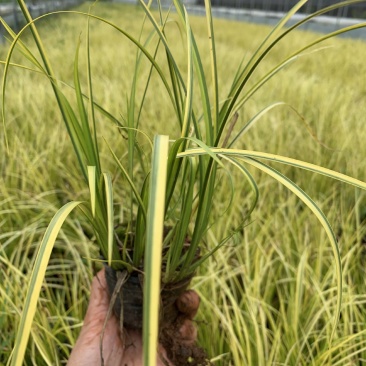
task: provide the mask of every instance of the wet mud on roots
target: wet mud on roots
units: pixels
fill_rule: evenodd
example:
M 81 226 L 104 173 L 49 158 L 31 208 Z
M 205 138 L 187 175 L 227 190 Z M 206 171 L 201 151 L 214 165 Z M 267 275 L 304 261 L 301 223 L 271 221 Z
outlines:
M 169 359 L 174 366 L 197 366 L 210 365 L 204 350 L 196 345 L 194 334 L 196 331 L 185 311 L 186 303 L 181 295 L 186 292 L 192 278 L 192 276 L 181 281 L 164 285 L 161 291 L 161 305 L 159 324 L 159 341 L 166 351 Z M 133 272 L 127 277 L 127 271 L 118 272 L 106 265 L 106 279 L 114 313 L 126 329 L 135 329 L 142 330 L 143 298 L 143 275 L 138 272 Z M 115 291 L 116 285 L 120 285 L 120 289 Z M 120 333 L 123 334 L 123 328 Z

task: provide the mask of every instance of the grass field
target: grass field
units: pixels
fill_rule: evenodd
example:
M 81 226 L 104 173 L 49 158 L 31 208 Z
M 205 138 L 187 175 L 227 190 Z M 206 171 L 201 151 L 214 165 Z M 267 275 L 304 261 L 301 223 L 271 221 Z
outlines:
M 207 350 L 215 365 L 341 365 L 361 365 L 366 363 L 366 224 L 366 198 L 364 193 L 351 187 L 311 173 L 273 164 L 274 167 L 292 179 L 312 197 L 328 217 L 338 236 L 343 268 L 343 300 L 341 316 L 335 336 L 331 340 L 332 324 L 336 306 L 336 273 L 332 251 L 325 233 L 311 212 L 290 192 L 270 178 L 250 169 L 260 188 L 260 201 L 244 230 L 235 233 L 231 241 L 202 267 L 194 281 L 194 288 L 201 296 L 202 301 L 198 318 L 200 344 Z M 13 67 L 9 75 L 5 105 L 8 152 L 1 127 L 0 228 L 0 364 L 6 364 L 12 349 L 36 249 L 51 218 L 61 205 L 71 200 L 86 199 L 88 193 L 83 183 L 72 148 L 47 79 L 43 75 Z M 236 125 L 237 129 L 266 106 L 275 102 L 285 102 L 261 118 L 236 146 L 240 148 L 264 151 L 300 159 L 366 180 L 366 102 L 366 44 L 360 41 L 333 39 L 301 57 L 281 71 L 245 104 Z M 90 283 L 99 253 L 87 234 L 88 226 L 75 212 L 63 228 L 53 252 L 42 291 L 26 355 L 25 365 L 65 365 L 81 326 L 88 301 Z M 126 113 L 126 97 L 131 87 L 135 49 L 115 31 L 93 20 L 91 26 L 92 69 L 96 101 L 117 117 Z M 247 60 L 271 29 L 263 26 L 215 20 L 221 96 L 225 95 L 242 59 Z M 72 95 L 73 62 L 78 39 L 85 48 L 86 18 L 71 14 L 52 17 L 52 24 L 43 20 L 39 27 L 57 77 L 65 83 L 64 90 Z M 214 247 L 217 238 L 231 232 L 242 219 L 253 197 L 250 188 L 233 169 L 232 173 L 236 188 L 233 206 L 225 213 L 230 197 L 228 183 L 224 176 L 215 198 L 212 227 L 207 234 L 205 246 Z M 173 139 L 177 137 L 175 116 L 160 82 L 153 75 L 140 128 L 152 138 L 156 132 L 167 134 Z M 115 4 L 99 4 L 92 10 L 138 36 L 143 13 L 138 7 Z M 291 52 L 320 35 L 300 31 L 291 35 L 272 50 L 253 78 L 253 82 Z M 106 138 L 120 156 L 124 155 L 127 145 L 122 144 L 115 127 L 98 114 L 98 124 L 104 168 L 114 173 L 113 162 L 102 137 Z M 200 48 L 209 54 L 205 19 L 192 17 L 191 22 Z M 175 56 L 185 64 L 184 43 L 176 24 L 172 21 L 168 26 L 176 42 Z M 121 202 L 114 209 L 121 218 L 124 214 L 124 201 L 128 192 L 125 184 L 115 184 L 115 194 Z M 11 61 L 27 64 L 18 51 Z M 22 39 L 30 48 L 34 46 L 28 33 Z M 147 141 L 142 135 L 140 143 L 143 149 L 149 149 Z M 80 58 L 80 69 L 85 70 L 85 56 Z M 2 61 L 6 56 L 6 46 L 0 50 Z M 204 68 L 209 75 L 209 55 Z M 142 87 L 137 92 L 137 101 L 143 92 Z

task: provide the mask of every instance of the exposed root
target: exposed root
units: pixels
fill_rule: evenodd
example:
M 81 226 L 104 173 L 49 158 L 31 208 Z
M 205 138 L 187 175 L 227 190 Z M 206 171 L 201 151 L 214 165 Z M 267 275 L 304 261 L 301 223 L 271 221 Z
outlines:
M 100 336 L 100 350 L 101 366 L 104 366 L 103 347 L 103 340 L 107 323 L 111 316 L 118 296 L 122 296 L 123 291 L 121 291 L 122 288 L 125 282 L 126 282 L 128 278 L 128 274 L 127 270 L 122 272 L 118 272 L 117 275 L 117 281 L 114 289 L 110 299 L 110 302 L 108 310 L 103 326 L 102 332 Z M 122 330 L 123 328 L 123 308 L 121 309 L 120 318 L 120 326 Z

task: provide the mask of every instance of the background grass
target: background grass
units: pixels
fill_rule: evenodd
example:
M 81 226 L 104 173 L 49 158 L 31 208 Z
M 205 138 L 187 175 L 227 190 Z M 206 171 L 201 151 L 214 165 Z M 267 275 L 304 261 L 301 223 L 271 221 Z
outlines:
M 361 365 L 366 359 L 365 260 L 365 195 L 355 189 L 313 174 L 273 164 L 310 194 L 328 216 L 339 237 L 343 268 L 344 292 L 341 320 L 333 343 L 329 343 L 336 302 L 336 274 L 332 252 L 326 235 L 310 212 L 290 193 L 274 181 L 253 170 L 259 184 L 260 200 L 249 224 L 201 268 L 193 284 L 203 298 L 199 316 L 200 342 L 219 365 Z M 88 197 L 69 140 L 47 81 L 39 74 L 13 68 L 10 74 L 6 107 L 9 154 L 1 154 L 0 209 L 0 363 L 6 363 L 12 348 L 35 252 L 49 221 L 58 208 L 68 201 Z M 266 105 L 283 100 L 299 112 L 281 105 L 264 117 L 237 143 L 237 147 L 264 151 L 306 160 L 366 181 L 365 164 L 366 66 L 364 62 L 366 46 L 363 42 L 337 39 L 326 42 L 327 48 L 302 57 L 277 75 L 248 102 L 240 114 L 237 129 Z M 65 363 L 79 332 L 88 300 L 90 283 L 98 252 L 89 237 L 89 227 L 75 212 L 63 228 L 54 250 L 42 292 L 27 353 L 26 365 L 60 365 Z M 116 32 L 99 23 L 91 22 L 91 47 L 95 100 L 116 116 L 126 113 L 126 96 L 131 87 L 135 49 Z M 271 28 L 262 26 L 215 20 L 220 94 L 225 95 L 230 86 L 226 81 L 232 79 L 241 60 L 247 60 Z M 58 78 L 71 84 L 75 49 L 80 37 L 84 47 L 86 19 L 73 15 L 53 16 L 52 25 L 44 21 L 40 30 Z M 209 248 L 215 245 L 216 239 L 233 230 L 243 218 L 252 198 L 250 189 L 233 168 L 232 172 L 237 188 L 233 207 L 225 213 L 229 200 L 229 188 L 224 176 L 215 197 L 214 212 L 215 223 L 208 233 L 205 245 Z M 166 95 L 158 78 L 153 78 L 142 117 L 141 129 L 149 132 L 150 139 L 157 132 L 177 137 L 173 110 L 165 103 Z M 95 7 L 94 12 L 138 35 L 143 13 L 138 7 L 115 4 L 103 4 Z M 300 32 L 292 35 L 274 49 L 257 72 L 258 77 L 295 49 L 313 39 L 315 34 Z M 116 136 L 117 130 L 98 115 L 99 135 L 116 144 L 113 148 L 122 158 L 128 143 Z M 124 214 L 124 202 L 129 192 L 125 181 L 115 173 L 115 194 L 122 203 L 114 208 L 121 219 Z M 207 35 L 205 19 L 192 17 L 191 21 L 199 47 L 205 51 Z M 176 40 L 175 56 L 185 64 L 184 42 L 180 42 L 180 31 L 172 21 L 168 26 Z M 104 168 L 114 173 L 113 160 L 106 145 L 101 143 Z M 308 124 L 325 147 L 313 139 L 304 126 L 304 120 Z M 150 149 L 147 139 L 141 135 L 140 144 L 143 150 Z M 85 71 L 85 59 L 80 58 L 80 69 Z M 203 64 L 209 75 L 209 56 Z M 2 129 L 0 151 L 5 151 Z M 32 48 L 31 36 L 23 39 Z

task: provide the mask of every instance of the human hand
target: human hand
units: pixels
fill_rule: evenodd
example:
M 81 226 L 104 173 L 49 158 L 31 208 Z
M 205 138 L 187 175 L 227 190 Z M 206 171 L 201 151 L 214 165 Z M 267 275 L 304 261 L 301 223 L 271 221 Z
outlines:
M 119 320 L 113 315 L 105 322 L 109 308 L 109 297 L 105 277 L 104 268 L 94 278 L 92 283 L 90 301 L 80 334 L 68 361 L 68 366 L 98 366 L 102 365 L 100 348 L 101 346 L 101 336 L 104 330 L 102 345 L 104 365 L 109 366 L 143 366 L 143 355 L 142 336 L 141 332 L 137 330 L 127 329 L 123 338 L 120 333 Z M 197 336 L 197 332 L 192 320 L 197 312 L 199 304 L 199 298 L 196 292 L 188 290 L 179 297 L 176 304 L 183 317 L 182 325 L 180 329 L 180 338 L 188 345 L 195 343 Z M 159 354 L 166 360 L 166 352 L 160 345 Z M 166 366 L 159 356 L 156 366 Z M 126 343 L 122 342 L 124 337 Z

